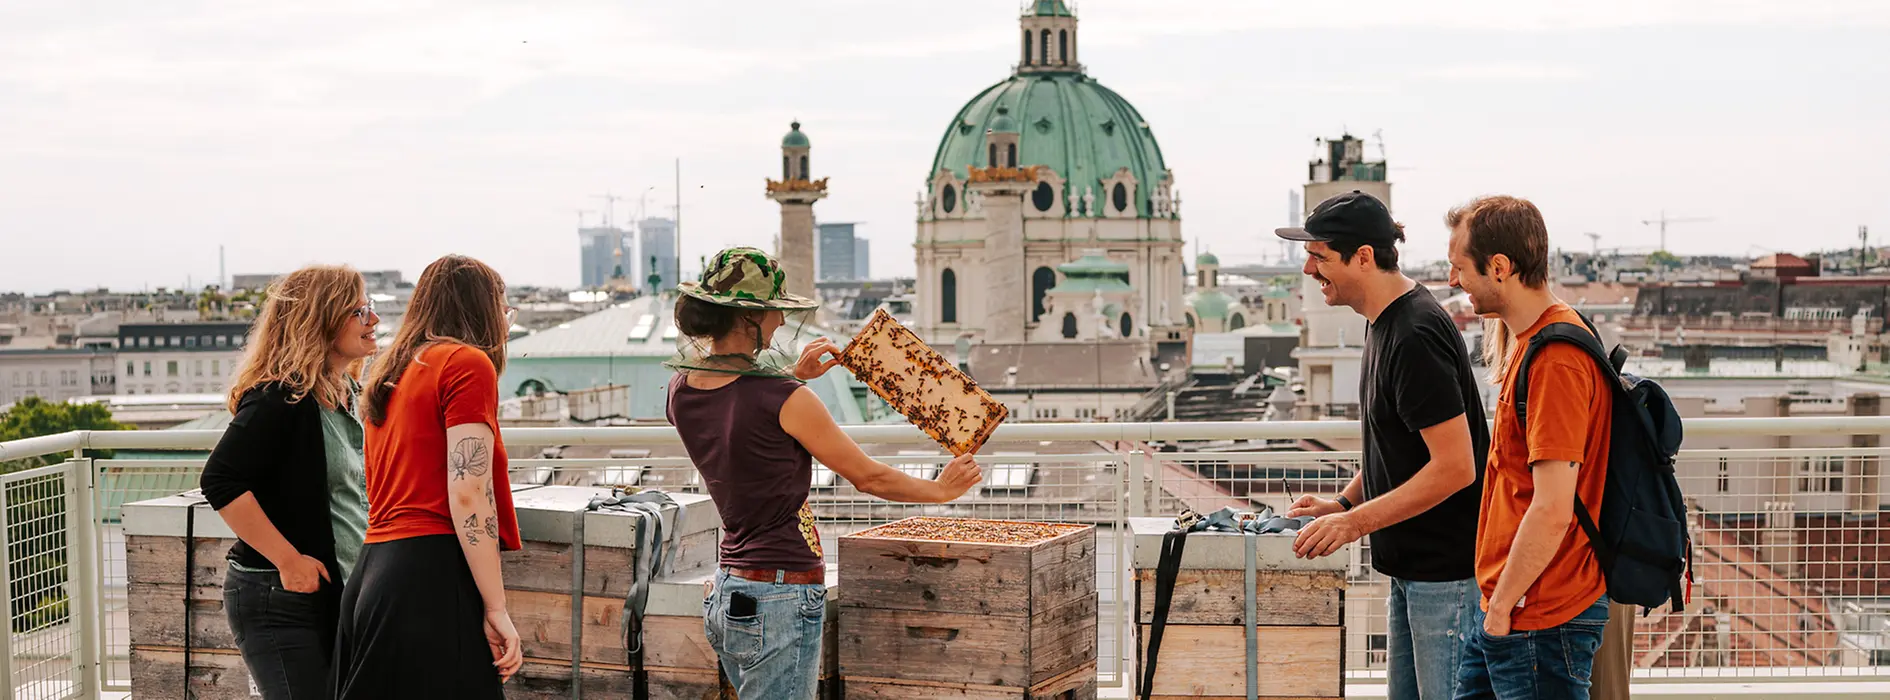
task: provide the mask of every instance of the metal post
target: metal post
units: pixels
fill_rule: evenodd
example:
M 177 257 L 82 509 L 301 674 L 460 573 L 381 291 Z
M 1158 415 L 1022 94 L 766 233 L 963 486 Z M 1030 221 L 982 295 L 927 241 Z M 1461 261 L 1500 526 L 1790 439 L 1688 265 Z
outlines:
M 1146 513 L 1145 454 L 1139 449 L 1132 449 L 1128 457 L 1127 471 L 1128 505 L 1128 517 L 1145 517 Z
M 5 656 L 0 662 L 0 686 L 9 697 L 15 693 L 12 641 L 12 574 L 10 540 L 10 505 L 7 490 L 13 483 L 5 477 L 0 477 L 0 565 L 5 567 L 0 578 L 0 585 L 4 585 L 4 590 L 0 590 L 0 599 L 7 602 L 6 608 L 0 611 L 0 656 Z
M 93 481 L 93 461 L 88 459 L 72 459 L 67 462 L 69 468 L 66 475 L 68 572 L 69 611 L 76 619 L 79 636 L 74 652 L 80 697 L 97 697 L 103 680 L 101 663 L 103 641 L 99 630 L 103 616 L 99 560 L 99 530 L 95 513 L 95 493 Z

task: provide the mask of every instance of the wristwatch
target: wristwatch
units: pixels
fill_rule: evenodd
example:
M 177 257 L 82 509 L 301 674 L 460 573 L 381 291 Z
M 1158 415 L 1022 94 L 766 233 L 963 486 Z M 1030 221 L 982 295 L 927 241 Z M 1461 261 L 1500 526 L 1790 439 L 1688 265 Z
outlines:
M 1344 510 L 1348 511 L 1354 508 L 1354 504 L 1343 494 L 1339 494 L 1335 500 Z

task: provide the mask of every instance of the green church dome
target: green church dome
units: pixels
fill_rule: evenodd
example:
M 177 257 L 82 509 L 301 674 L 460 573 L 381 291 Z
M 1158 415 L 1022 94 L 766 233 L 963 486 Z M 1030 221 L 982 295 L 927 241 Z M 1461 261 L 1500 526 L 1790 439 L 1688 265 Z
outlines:
M 782 138 L 782 147 L 786 148 L 795 147 L 806 148 L 811 145 L 806 135 L 800 131 L 800 124 L 797 120 L 791 123 L 791 130 Z
M 1019 137 L 1018 166 L 1046 165 L 1067 181 L 1071 199 L 1079 201 L 1086 189 L 1094 192 L 1097 211 L 1110 199 L 1101 181 L 1126 167 L 1137 180 L 1135 208 L 1141 218 L 1151 217 L 1153 193 L 1167 171 L 1160 148 L 1143 118 L 1127 100 L 1080 72 L 1040 72 L 1015 75 L 982 91 L 959 110 L 941 139 L 927 180 L 941 170 L 949 170 L 960 179 L 968 178 L 967 167 L 989 167 L 985 137 L 987 130 L 997 131 L 1006 121 L 1015 124 Z M 1071 211 L 1080 211 L 1080 204 L 1072 200 Z
M 1018 133 L 1017 121 L 1010 117 L 1008 107 L 1000 104 L 996 109 L 996 115 L 989 125 L 991 131 L 997 133 Z
M 1074 15 L 1068 8 L 1063 0 L 1035 0 L 1032 15 L 1037 16 L 1050 16 L 1073 17 Z
M 1204 252 L 1197 257 L 1196 262 L 1197 266 L 1204 265 L 1220 265 L 1219 258 L 1210 252 Z
M 1187 303 L 1198 318 L 1207 319 L 1211 318 L 1218 319 L 1227 317 L 1232 302 L 1228 296 L 1216 290 L 1200 290 L 1188 296 Z

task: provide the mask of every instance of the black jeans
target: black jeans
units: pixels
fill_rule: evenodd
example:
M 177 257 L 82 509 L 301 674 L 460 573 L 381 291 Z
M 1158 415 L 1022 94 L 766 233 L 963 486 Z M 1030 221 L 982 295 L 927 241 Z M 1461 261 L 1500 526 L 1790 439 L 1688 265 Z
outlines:
M 333 594 L 327 587 L 311 595 L 282 589 L 277 572 L 249 572 L 230 566 L 224 584 L 224 608 L 238 648 L 254 682 L 265 700 L 309 700 L 330 698 L 332 640 L 335 621 L 331 606 L 323 604 Z

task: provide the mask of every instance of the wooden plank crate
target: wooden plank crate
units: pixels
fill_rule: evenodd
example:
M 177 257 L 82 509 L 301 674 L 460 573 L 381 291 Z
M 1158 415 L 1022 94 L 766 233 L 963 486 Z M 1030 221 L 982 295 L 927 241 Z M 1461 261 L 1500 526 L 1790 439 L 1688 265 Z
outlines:
M 1343 697 L 1344 594 L 1350 544 L 1328 557 L 1310 560 L 1296 558 L 1292 552 L 1293 534 L 1256 535 L 1255 623 L 1258 642 L 1259 697 L 1277 699 Z M 1242 700 L 1246 699 L 1245 534 L 1199 531 L 1188 536 L 1174 590 L 1151 696 L 1158 699 L 1205 698 L 1212 700 Z M 1140 685 L 1156 597 L 1156 574 L 1163 536 L 1176 524 L 1171 518 L 1131 518 L 1137 625 L 1137 656 L 1132 675 Z
M 539 691 L 568 698 L 571 679 L 573 524 L 592 496 L 609 494 L 605 488 L 515 485 L 514 500 L 523 542 L 522 550 L 502 554 L 509 606 L 527 661 L 518 679 L 507 685 L 508 696 L 535 697 Z M 128 504 L 125 508 L 131 632 L 133 691 L 138 698 L 182 698 L 183 665 L 185 508 L 202 499 L 179 496 Z M 616 670 L 628 667 L 620 628 L 623 600 L 634 580 L 632 565 L 639 518 L 621 511 L 585 512 L 582 624 L 586 698 L 629 698 L 628 685 L 617 695 Z M 222 584 L 233 535 L 208 505 L 196 506 L 196 572 L 190 598 L 192 625 L 191 691 L 199 698 L 250 698 L 249 679 L 236 649 L 222 606 Z M 685 507 L 676 548 L 668 553 L 663 573 L 705 568 L 715 561 L 720 535 L 720 518 L 705 495 L 674 494 Z M 652 690 L 691 687 L 697 679 L 686 674 L 672 680 L 652 673 Z M 676 508 L 665 508 L 665 537 L 676 527 Z
M 911 518 L 839 538 L 839 562 L 847 592 L 839 604 L 839 665 L 847 698 L 1028 698 L 1084 700 L 1096 697 L 1097 622 L 1096 539 L 1094 526 L 921 517 Z

